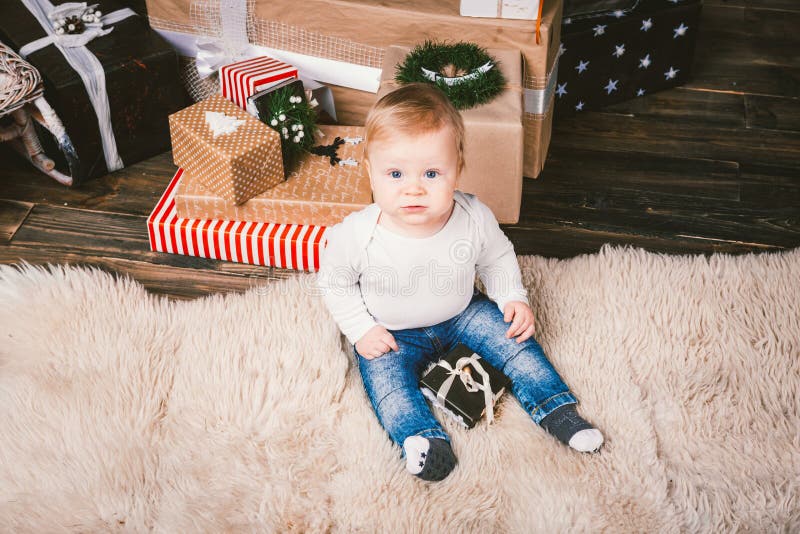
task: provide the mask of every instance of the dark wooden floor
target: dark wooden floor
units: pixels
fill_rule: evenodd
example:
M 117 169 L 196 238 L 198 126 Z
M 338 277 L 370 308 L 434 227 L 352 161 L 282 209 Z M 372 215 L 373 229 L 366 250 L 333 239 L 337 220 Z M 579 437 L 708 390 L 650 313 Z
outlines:
M 566 257 L 597 251 L 604 243 L 625 244 L 668 253 L 765 252 L 800 246 L 800 34 L 800 7 L 795 0 L 706 0 L 691 83 L 687 86 L 618 105 L 601 113 L 589 113 L 556 121 L 546 169 L 538 180 L 525 180 L 521 221 L 505 228 L 520 254 Z M 247 289 L 269 278 L 287 276 L 287 271 L 149 252 L 145 221 L 175 169 L 167 153 L 74 189 L 67 189 L 33 171 L 6 148 L 0 145 L 0 262 L 60 262 L 89 264 L 134 276 L 153 291 L 187 298 L 212 292 Z

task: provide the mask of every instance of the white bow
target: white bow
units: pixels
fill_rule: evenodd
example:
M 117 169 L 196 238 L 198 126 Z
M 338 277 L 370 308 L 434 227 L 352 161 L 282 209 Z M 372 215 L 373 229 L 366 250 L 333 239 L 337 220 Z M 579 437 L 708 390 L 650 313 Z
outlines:
M 452 77 L 447 77 L 425 68 L 421 67 L 424 77 L 433 82 L 442 81 L 449 86 L 457 85 L 476 78 L 493 68 L 494 64 L 490 61 L 478 67 L 471 72 L 462 76 Z
M 202 38 L 198 38 L 196 45 L 197 49 L 196 60 L 197 71 L 201 78 L 205 78 L 217 73 L 220 67 L 254 56 L 249 53 L 248 46 L 242 46 L 237 49 L 235 49 L 227 43 L 216 39 Z
M 436 364 L 446 369 L 448 376 L 440 387 L 436 396 L 442 406 L 445 406 L 445 399 L 456 377 L 460 379 L 468 392 L 483 391 L 484 401 L 486 409 L 486 415 L 488 424 L 493 423 L 494 396 L 492 392 L 489 375 L 484 369 L 479 362 L 480 356 L 473 353 L 472 355 L 459 358 L 456 363 L 455 367 L 451 366 L 449 362 L 442 360 Z M 482 378 L 482 383 L 477 383 L 473 378 L 470 372 L 464 369 L 470 364 Z
M 47 9 L 47 18 L 50 27 L 45 27 L 48 35 L 27 44 L 20 49 L 20 56 L 25 57 L 36 51 L 52 44 L 56 44 L 64 48 L 74 48 L 83 47 L 95 38 L 106 35 L 113 31 L 113 27 L 103 28 L 107 25 L 112 24 L 137 14 L 127 7 L 103 16 L 99 22 L 84 22 L 85 30 L 80 34 L 57 33 L 55 27 L 55 21 L 71 16 L 80 17 L 88 7 L 86 2 L 69 2 Z

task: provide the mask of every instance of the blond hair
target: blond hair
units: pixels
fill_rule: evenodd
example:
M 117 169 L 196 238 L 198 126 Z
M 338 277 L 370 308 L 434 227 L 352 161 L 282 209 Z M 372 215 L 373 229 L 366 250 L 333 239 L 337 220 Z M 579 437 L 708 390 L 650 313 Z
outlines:
M 367 116 L 365 126 L 365 154 L 367 158 L 370 144 L 377 141 L 384 141 L 396 134 L 410 135 L 432 133 L 447 127 L 451 129 L 456 146 L 458 162 L 458 172 L 462 171 L 465 164 L 464 157 L 464 126 L 461 116 L 441 90 L 432 85 L 420 83 L 410 83 L 385 95 L 373 106 Z

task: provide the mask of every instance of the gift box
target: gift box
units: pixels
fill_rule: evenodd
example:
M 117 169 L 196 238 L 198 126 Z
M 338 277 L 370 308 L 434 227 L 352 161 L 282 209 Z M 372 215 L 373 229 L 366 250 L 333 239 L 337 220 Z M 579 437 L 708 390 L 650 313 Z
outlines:
M 428 368 L 420 379 L 420 388 L 423 394 L 427 398 L 437 407 L 466 427 L 472 429 L 485 414 L 490 424 L 493 420 L 495 404 L 510 385 L 510 380 L 506 376 L 464 345 L 459 344 L 437 362 Z
M 209 189 L 229 202 L 239 205 L 284 180 L 280 137 L 278 133 L 220 95 L 214 95 L 205 100 L 169 116 L 174 162 L 201 180 Z
M 43 76 L 45 97 L 63 124 L 64 132 L 60 134 L 41 128 L 38 132 L 46 154 L 55 161 L 57 171 L 72 178 L 72 185 L 78 185 L 86 179 L 106 174 L 169 149 L 169 131 L 166 116 L 186 105 L 187 95 L 181 84 L 176 53 L 159 35 L 149 29 L 147 21 L 113 0 L 97 0 L 98 21 L 87 22 L 80 18 L 89 11 L 84 4 L 70 3 L 54 7 L 48 0 L 0 1 L 0 39 L 28 60 Z M 77 16 L 79 23 L 57 33 L 59 19 Z
M 557 112 L 564 115 L 582 111 L 599 109 L 610 104 L 642 96 L 683 84 L 689 79 L 697 33 L 701 4 L 701 0 L 687 0 L 674 2 L 669 0 L 641 0 L 634 10 L 620 16 L 614 13 L 565 24 L 562 31 L 562 51 L 556 96 Z
M 464 153 L 465 167 L 459 179 L 459 190 L 474 194 L 491 209 L 500 223 L 516 223 L 519 219 L 522 188 L 524 139 L 522 119 L 523 115 L 522 98 L 519 88 L 522 75 L 521 57 L 518 51 L 489 49 L 488 54 L 496 59 L 509 87 L 488 103 L 461 111 L 465 129 Z M 400 86 L 394 80 L 397 65 L 403 62 L 411 49 L 399 46 L 391 46 L 386 51 L 378 98 Z
M 535 20 L 539 17 L 539 8 L 540 4 L 539 0 L 460 0 L 460 14 L 463 16 L 516 19 Z
M 255 0 L 245 3 L 251 10 L 247 14 L 237 13 L 236 18 L 248 20 L 246 41 L 267 48 L 269 54 L 298 66 L 301 76 L 308 71 L 311 78 L 330 85 L 335 95 L 338 119 L 341 124 L 362 125 L 367 112 L 376 99 L 375 91 L 385 49 L 392 45 L 413 46 L 426 40 L 473 42 L 486 48 L 500 48 L 521 51 L 524 62 L 524 176 L 536 177 L 543 166 L 550 140 L 562 4 L 562 0 L 544 0 L 540 26 L 525 20 L 472 18 L 459 15 L 459 0 L 386 0 L 379 2 L 368 0 L 307 0 L 301 9 L 291 0 Z M 166 35 L 188 55 L 196 54 L 192 47 L 198 34 L 221 33 L 219 17 L 235 17 L 229 8 L 221 10 L 201 0 L 148 0 L 148 11 L 152 27 Z M 361 91 L 350 80 L 365 81 Z M 222 40 L 236 40 L 232 36 L 222 35 Z M 315 60 L 300 64 L 308 56 Z
M 216 219 L 191 219 L 179 217 L 175 207 L 175 191 L 185 171 L 179 168 L 166 190 L 147 220 L 150 249 L 155 251 L 297 270 L 314 271 L 319 270 L 319 255 L 325 243 L 325 227 L 310 225 L 301 225 L 258 222 L 231 221 Z
M 346 141 L 338 147 L 338 157 L 349 164 L 332 164 L 329 157 L 309 153 L 302 158 L 297 167 L 284 182 L 238 206 L 229 203 L 219 196 L 208 190 L 196 176 L 186 172 L 176 189 L 175 202 L 178 215 L 184 218 L 259 221 L 278 223 L 332 226 L 342 221 L 348 214 L 362 209 L 372 202 L 370 183 L 363 156 L 363 127 L 323 126 L 319 129 L 325 136 L 318 138 L 318 145 L 331 145 L 337 137 Z
M 286 79 L 297 78 L 298 72 L 296 68 L 288 64 L 273 58 L 263 56 L 241 61 L 221 67 L 219 71 L 219 77 L 221 94 L 243 109 L 247 108 L 247 98 L 258 92 L 266 89 Z

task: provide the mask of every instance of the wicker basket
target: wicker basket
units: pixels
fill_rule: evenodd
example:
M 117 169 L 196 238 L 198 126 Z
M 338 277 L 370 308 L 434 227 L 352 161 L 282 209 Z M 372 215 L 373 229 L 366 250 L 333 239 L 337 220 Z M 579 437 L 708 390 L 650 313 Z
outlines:
M 43 97 L 43 84 L 39 72 L 6 45 L 0 42 L 0 118 L 11 117 L 5 126 L 0 125 L 0 141 L 10 142 L 13 147 L 30 161 L 35 167 L 64 185 L 72 185 L 72 178 L 55 169 L 55 163 L 44 153 L 35 129 L 34 120 L 50 132 L 58 141 L 60 146 L 71 146 L 62 124 L 54 111 Z

